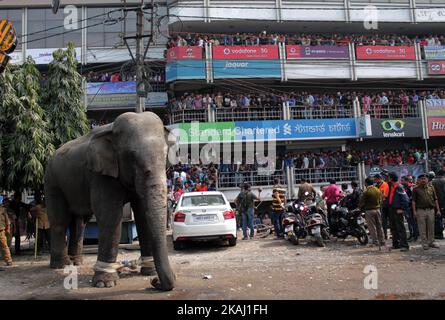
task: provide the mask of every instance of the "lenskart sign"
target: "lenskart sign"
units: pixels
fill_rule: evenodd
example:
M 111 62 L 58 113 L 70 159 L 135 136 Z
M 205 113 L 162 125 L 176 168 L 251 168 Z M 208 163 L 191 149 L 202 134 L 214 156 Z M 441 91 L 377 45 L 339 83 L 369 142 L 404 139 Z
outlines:
M 417 137 L 422 137 L 422 123 L 420 118 L 409 118 L 405 119 L 371 119 L 372 127 L 372 136 L 369 138 L 394 138 Z

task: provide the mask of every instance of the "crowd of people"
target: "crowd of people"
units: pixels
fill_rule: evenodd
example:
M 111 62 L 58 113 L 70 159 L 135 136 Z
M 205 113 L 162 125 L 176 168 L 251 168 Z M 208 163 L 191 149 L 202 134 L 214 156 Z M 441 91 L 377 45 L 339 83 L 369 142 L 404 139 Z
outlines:
M 435 46 L 445 44 L 445 39 L 444 35 L 414 35 L 410 36 L 406 35 L 388 34 L 311 34 L 304 33 L 292 34 L 283 34 L 264 31 L 258 34 L 254 33 L 219 34 L 191 33 L 182 32 L 177 34 L 168 40 L 167 48 L 182 46 L 198 46 L 203 47 L 205 43 L 211 43 L 214 45 L 244 45 L 248 46 L 255 45 L 275 45 L 282 43 L 289 45 L 347 45 L 352 42 L 358 45 L 386 45 L 391 46 L 412 45 L 419 42 L 421 46 Z
M 90 71 L 84 75 L 86 78 L 87 82 L 118 82 L 137 81 L 135 73 L 123 73 L 117 72 L 113 73 L 103 72 L 98 72 Z M 165 83 L 165 71 L 160 70 L 150 74 L 149 79 L 151 83 Z
M 276 107 L 280 107 L 284 102 L 288 102 L 290 107 L 300 108 L 307 112 L 307 116 L 310 117 L 320 114 L 316 111 L 324 111 L 337 110 L 336 116 L 340 116 L 346 114 L 352 110 L 354 100 L 358 99 L 363 113 L 371 115 L 378 118 L 388 114 L 388 107 L 390 107 L 394 116 L 403 116 L 407 114 L 411 115 L 416 110 L 418 101 L 424 99 L 445 99 L 445 90 L 418 91 L 396 90 L 389 90 L 387 91 L 352 91 L 318 92 L 300 91 L 282 92 L 277 94 L 262 92 L 247 92 L 241 93 L 235 92 L 191 93 L 185 93 L 181 96 L 170 99 L 169 104 L 170 111 L 183 110 L 198 110 L 210 108 L 223 109 L 271 108 Z

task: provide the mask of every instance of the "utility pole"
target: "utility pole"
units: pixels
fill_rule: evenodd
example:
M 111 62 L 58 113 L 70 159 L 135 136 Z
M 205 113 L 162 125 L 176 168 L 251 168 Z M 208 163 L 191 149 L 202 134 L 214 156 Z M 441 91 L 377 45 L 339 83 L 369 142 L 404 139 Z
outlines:
M 143 36 L 144 28 L 144 14 L 143 10 L 144 4 L 143 0 L 141 2 L 141 7 L 137 11 L 137 24 L 136 47 L 136 65 L 137 69 L 136 73 L 137 79 L 137 94 L 136 113 L 140 113 L 144 112 L 145 108 L 145 95 L 146 97 L 145 85 L 143 77 L 144 69 L 144 40 Z
M 123 38 L 132 59 L 136 66 L 137 96 L 136 107 L 135 109 L 136 113 L 142 113 L 145 109 L 145 101 L 148 89 L 145 84 L 146 79 L 145 64 L 145 59 L 153 37 L 154 15 L 154 0 L 151 0 L 151 4 L 145 4 L 143 0 L 141 0 L 141 4 L 136 9 L 137 16 L 136 27 L 136 35 Z M 144 33 L 144 21 L 145 9 L 151 9 L 151 27 L 150 34 L 146 35 Z M 127 41 L 128 39 L 132 39 L 136 40 L 136 56 L 135 58 Z M 144 49 L 144 38 L 149 38 L 148 43 Z

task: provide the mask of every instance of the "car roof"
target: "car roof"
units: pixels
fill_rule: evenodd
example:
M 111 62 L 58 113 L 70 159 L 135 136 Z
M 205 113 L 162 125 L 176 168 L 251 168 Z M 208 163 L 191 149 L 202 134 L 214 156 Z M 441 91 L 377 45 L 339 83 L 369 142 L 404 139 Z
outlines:
M 199 192 L 191 192 L 185 193 L 181 196 L 191 196 L 208 195 L 223 195 L 223 193 L 219 191 L 205 191 L 201 192 L 197 191 Z

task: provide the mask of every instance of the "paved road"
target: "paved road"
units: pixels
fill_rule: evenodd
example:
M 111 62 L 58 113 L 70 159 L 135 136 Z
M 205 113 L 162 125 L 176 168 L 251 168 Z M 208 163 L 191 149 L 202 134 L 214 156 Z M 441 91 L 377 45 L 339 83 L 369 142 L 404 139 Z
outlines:
M 361 247 L 353 240 L 331 242 L 324 248 L 319 248 L 311 244 L 305 243 L 295 246 L 280 240 L 274 240 L 272 236 L 262 239 L 239 241 L 236 247 L 223 246 L 213 243 L 195 245 L 180 252 L 174 252 L 170 245 L 170 258 L 178 279 L 176 288 L 170 292 L 159 292 L 148 288 L 150 278 L 134 273 L 126 272 L 122 274 L 117 287 L 101 289 L 90 287 L 90 281 L 93 273 L 91 268 L 96 259 L 95 254 L 85 254 L 85 265 L 79 268 L 79 281 L 78 290 L 67 290 L 63 288 L 64 272 L 48 269 L 49 256 L 39 257 L 38 261 L 34 261 L 31 254 L 16 258 L 16 268 L 2 268 L 0 272 L 0 299 L 164 299 L 405 299 L 445 299 L 445 240 L 438 243 L 443 247 L 424 252 L 419 243 L 414 244 L 410 252 L 402 253 L 397 250 L 380 252 L 375 248 Z M 377 289 L 364 289 L 364 268 L 370 265 L 377 267 Z M 138 259 L 138 251 L 120 249 L 118 260 Z M 202 279 L 207 275 L 211 275 L 211 279 Z M 94 252 L 94 247 L 85 251 Z

